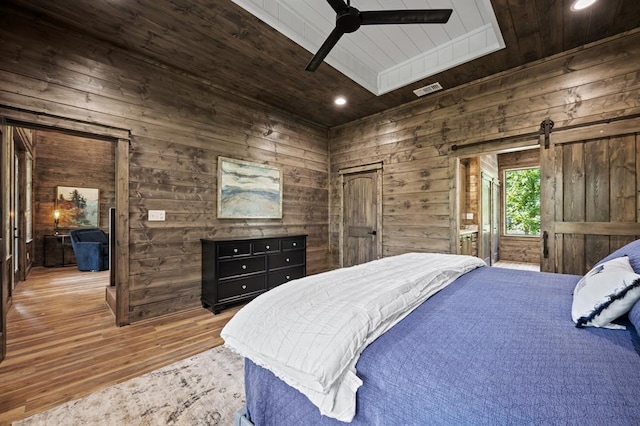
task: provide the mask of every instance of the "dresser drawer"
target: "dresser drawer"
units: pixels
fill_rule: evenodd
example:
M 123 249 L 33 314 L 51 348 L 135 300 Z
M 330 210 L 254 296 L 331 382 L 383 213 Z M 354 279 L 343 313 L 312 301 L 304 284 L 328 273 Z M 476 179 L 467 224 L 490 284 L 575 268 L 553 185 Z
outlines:
M 253 252 L 256 254 L 263 253 L 276 252 L 280 252 L 280 240 L 275 239 L 273 240 L 267 240 L 257 241 L 253 243 Z
M 305 276 L 305 266 L 298 266 L 300 267 L 288 268 L 279 270 L 268 274 L 268 287 L 272 288 L 289 281 L 296 279 L 301 278 Z
M 223 260 L 219 262 L 218 278 L 222 279 L 247 274 L 262 272 L 266 270 L 266 256 L 257 256 L 257 257 Z
M 282 242 L 282 251 L 293 250 L 301 249 L 305 248 L 305 239 L 306 238 L 302 237 L 301 238 L 297 238 L 283 239 Z
M 202 268 L 201 297 L 202 307 L 212 310 L 215 315 L 225 308 L 251 299 L 270 289 L 288 281 L 304 277 L 306 273 L 306 235 L 268 235 L 260 238 L 243 238 L 239 239 L 223 238 L 217 240 L 201 239 L 202 247 Z
M 242 255 L 247 255 L 251 254 L 251 242 L 235 242 L 234 243 L 222 244 L 218 245 L 218 257 L 228 257 Z
M 304 264 L 305 256 L 305 252 L 301 250 L 269 255 L 269 267 L 270 269 L 286 267 Z
M 262 274 L 243 278 L 240 278 L 219 282 L 217 288 L 217 296 L 218 301 L 222 302 L 229 299 L 241 297 L 249 294 L 266 290 L 265 285 L 265 275 Z

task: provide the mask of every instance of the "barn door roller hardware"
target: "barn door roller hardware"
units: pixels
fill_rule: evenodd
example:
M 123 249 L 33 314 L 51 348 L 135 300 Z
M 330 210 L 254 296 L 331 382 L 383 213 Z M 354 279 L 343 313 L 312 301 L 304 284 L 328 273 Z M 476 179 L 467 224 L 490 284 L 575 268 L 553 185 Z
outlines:
M 544 134 L 545 138 L 544 146 L 546 150 L 547 149 L 548 149 L 550 145 L 550 134 L 553 128 L 554 124 L 554 122 L 548 118 L 541 122 L 540 129 L 540 134 Z

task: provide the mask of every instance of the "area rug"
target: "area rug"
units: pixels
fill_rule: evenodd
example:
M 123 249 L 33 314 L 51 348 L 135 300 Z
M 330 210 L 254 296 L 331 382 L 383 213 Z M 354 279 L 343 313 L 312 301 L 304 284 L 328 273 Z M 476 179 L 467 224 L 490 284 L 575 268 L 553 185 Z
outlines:
M 243 361 L 241 357 L 222 345 L 205 352 L 119 384 L 100 390 L 80 399 L 68 402 L 47 411 L 13 423 L 15 425 L 194 425 L 232 425 L 235 412 L 244 405 L 243 374 Z

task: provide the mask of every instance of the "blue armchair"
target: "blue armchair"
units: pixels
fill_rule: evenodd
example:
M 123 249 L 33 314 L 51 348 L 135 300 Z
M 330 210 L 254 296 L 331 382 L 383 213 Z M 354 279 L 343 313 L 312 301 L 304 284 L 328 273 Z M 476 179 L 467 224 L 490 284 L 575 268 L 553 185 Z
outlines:
M 109 240 L 106 233 L 100 229 L 96 228 L 83 228 L 70 231 L 70 237 L 72 246 L 76 259 L 79 271 L 101 271 L 109 269 Z

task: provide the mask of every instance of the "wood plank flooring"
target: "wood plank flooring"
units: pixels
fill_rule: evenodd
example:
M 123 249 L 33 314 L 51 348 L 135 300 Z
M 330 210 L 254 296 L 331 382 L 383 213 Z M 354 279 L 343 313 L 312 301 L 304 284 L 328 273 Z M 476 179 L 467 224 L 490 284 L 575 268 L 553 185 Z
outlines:
M 35 414 L 67 401 L 81 397 L 94 391 L 126 380 L 222 344 L 220 330 L 239 308 L 228 309 L 216 316 L 204 309 L 195 309 L 123 327 L 116 327 L 113 316 L 105 303 L 105 288 L 108 283 L 108 271 L 95 273 L 77 271 L 74 267 L 61 268 L 35 268 L 27 281 L 19 283 L 13 296 L 13 304 L 8 313 L 7 330 L 7 356 L 0 364 L 0 425 L 9 425 L 13 421 Z

